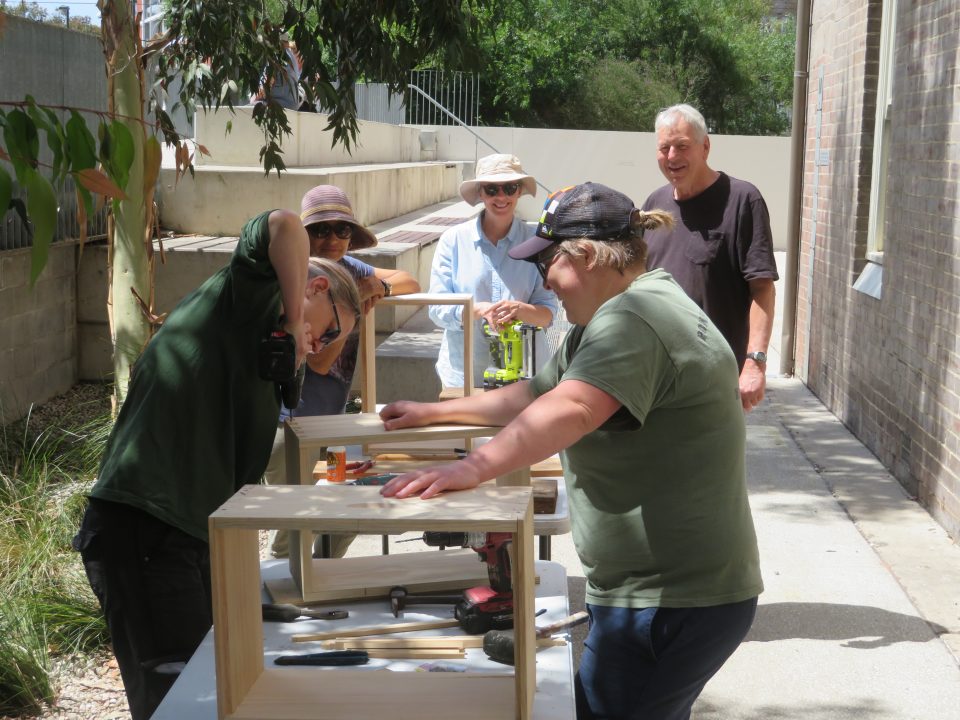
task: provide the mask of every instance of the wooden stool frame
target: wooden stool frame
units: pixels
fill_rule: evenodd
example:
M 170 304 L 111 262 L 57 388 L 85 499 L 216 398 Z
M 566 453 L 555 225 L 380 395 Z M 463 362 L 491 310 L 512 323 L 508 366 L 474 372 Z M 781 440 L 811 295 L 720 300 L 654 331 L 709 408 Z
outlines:
M 450 720 L 530 720 L 536 684 L 535 655 L 533 530 L 531 488 L 482 486 L 471 491 L 446 494 L 430 501 L 385 499 L 376 487 L 282 486 L 245 486 L 209 518 L 218 712 L 218 720 L 319 720 L 441 717 Z M 513 533 L 513 572 L 515 640 L 515 669 L 513 673 L 450 673 L 374 672 L 342 668 L 265 668 L 260 599 L 259 529 L 305 529 L 327 532 L 485 531 Z M 329 561 L 349 565 L 351 559 Z

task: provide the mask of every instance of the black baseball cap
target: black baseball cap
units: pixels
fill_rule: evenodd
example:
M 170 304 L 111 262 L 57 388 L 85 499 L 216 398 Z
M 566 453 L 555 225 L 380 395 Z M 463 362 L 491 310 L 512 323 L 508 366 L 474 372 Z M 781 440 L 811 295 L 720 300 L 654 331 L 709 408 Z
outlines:
M 632 200 L 622 193 L 599 183 L 588 182 L 556 191 L 548 196 L 538 223 L 535 235 L 509 251 L 509 257 L 516 259 L 534 261 L 539 254 L 553 244 L 572 239 L 585 238 L 602 241 L 623 241 L 631 238 L 631 217 L 636 208 Z

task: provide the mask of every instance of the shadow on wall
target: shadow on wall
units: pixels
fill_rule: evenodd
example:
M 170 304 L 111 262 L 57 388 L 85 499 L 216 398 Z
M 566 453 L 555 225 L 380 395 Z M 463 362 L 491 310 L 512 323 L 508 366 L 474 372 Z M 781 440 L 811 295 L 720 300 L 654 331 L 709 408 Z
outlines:
M 867 650 L 903 642 L 928 642 L 949 631 L 945 628 L 918 617 L 889 611 L 874 607 L 839 604 L 784 602 L 758 605 L 756 618 L 745 642 L 770 642 L 790 639 L 839 640 L 842 647 Z

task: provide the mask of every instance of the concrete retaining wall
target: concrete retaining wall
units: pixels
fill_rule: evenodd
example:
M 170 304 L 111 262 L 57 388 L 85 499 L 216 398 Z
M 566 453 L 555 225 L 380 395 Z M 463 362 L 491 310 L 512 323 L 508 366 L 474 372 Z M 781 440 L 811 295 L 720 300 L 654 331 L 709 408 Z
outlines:
M 0 422 L 5 423 L 21 418 L 32 404 L 40 403 L 69 389 L 78 379 L 77 322 L 78 311 L 76 262 L 77 244 L 72 241 L 60 241 L 51 246 L 48 263 L 34 288 L 29 287 L 30 247 L 0 251 Z M 85 34 L 6 15 L 6 27 L 0 42 L 0 101 L 22 101 L 29 93 L 41 104 L 106 109 L 106 85 L 102 47 L 98 38 Z M 0 233 L 16 239 L 19 220 L 9 213 L 0 217 Z
M 0 371 L 0 425 L 24 417 L 32 404 L 42 402 L 69 389 L 77 381 L 76 344 L 76 243 L 66 242 L 52 245 L 46 268 L 32 289 L 29 285 L 31 256 L 29 248 L 0 253 Z
M 352 144 L 349 151 L 341 145 L 332 148 L 333 132 L 325 130 L 329 119 L 325 114 L 291 111 L 286 114 L 293 133 L 282 141 L 283 161 L 288 168 L 319 167 L 372 163 L 416 162 L 420 160 L 420 134 L 417 128 L 360 120 L 357 142 Z M 196 140 L 210 152 L 209 157 L 198 154 L 194 161 L 197 166 L 208 165 L 246 167 L 260 167 L 259 151 L 264 142 L 263 133 L 252 120 L 252 106 L 237 107 L 235 114 L 227 110 L 199 112 L 196 117 Z M 232 130 L 227 132 L 228 122 Z

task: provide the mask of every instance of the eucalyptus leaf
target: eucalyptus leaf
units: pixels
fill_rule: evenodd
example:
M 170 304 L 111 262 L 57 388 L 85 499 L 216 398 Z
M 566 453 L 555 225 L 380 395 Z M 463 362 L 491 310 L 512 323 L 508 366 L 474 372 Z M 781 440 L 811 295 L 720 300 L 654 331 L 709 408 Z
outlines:
M 36 171 L 31 169 L 26 173 L 27 209 L 34 228 L 32 244 L 30 284 L 33 286 L 47 262 L 49 247 L 55 232 L 57 221 L 57 202 L 55 193 L 49 181 Z
M 12 179 L 4 167 L 0 164 L 0 218 L 1 220 L 10 206 L 10 202 L 12 195 Z
M 110 171 L 111 178 L 121 188 L 126 188 L 135 154 L 134 139 L 130 130 L 122 121 L 114 120 L 109 127 L 109 134 L 112 139 L 113 154 L 111 158 Z
M 36 126 L 33 121 L 27 114 L 18 108 L 7 114 L 3 132 L 5 144 L 17 178 L 21 184 L 25 184 L 27 171 L 36 167 L 39 150 L 39 137 Z
M 85 120 L 78 112 L 72 110 L 71 117 L 66 126 L 66 135 L 69 159 L 69 171 L 77 171 L 96 166 L 96 145 Z

